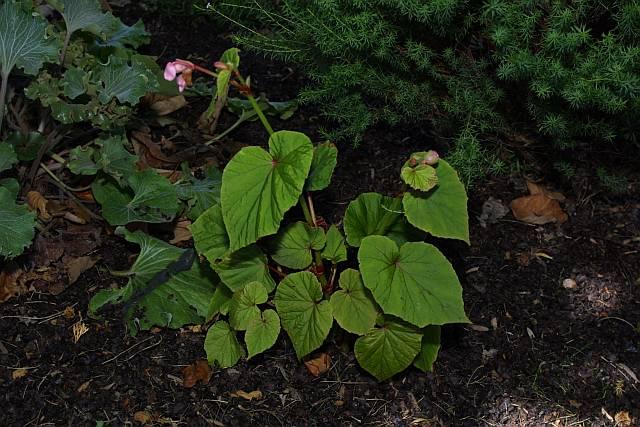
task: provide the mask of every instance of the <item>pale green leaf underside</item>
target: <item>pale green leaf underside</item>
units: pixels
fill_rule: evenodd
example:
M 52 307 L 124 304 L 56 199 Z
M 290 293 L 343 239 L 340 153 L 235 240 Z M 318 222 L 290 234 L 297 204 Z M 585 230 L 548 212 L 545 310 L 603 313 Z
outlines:
M 336 264 L 347 260 L 347 251 L 345 243 L 345 238 L 335 225 L 331 225 L 326 236 L 326 245 L 322 252 L 322 257 Z
M 229 309 L 229 320 L 232 327 L 236 330 L 246 330 L 249 325 L 255 318 L 259 318 L 261 313 L 258 305 L 266 302 L 268 297 L 267 291 L 263 284 L 259 282 L 251 282 L 238 291 L 234 293 Z
M 309 272 L 299 272 L 287 275 L 278 285 L 274 301 L 278 312 L 281 318 L 282 326 L 288 334 L 294 346 L 298 358 L 300 359 L 322 345 L 332 326 L 333 319 L 330 302 L 323 300 L 323 294 L 321 286 L 316 276 Z
M 467 203 L 467 197 L 465 189 L 456 172 L 446 161 L 440 159 L 435 167 L 438 178 L 438 186 L 428 192 L 414 191 L 416 190 L 406 192 L 403 198 L 403 205 L 406 217 L 412 225 L 437 237 L 459 239 L 469 243 L 469 233 Z
M 222 368 L 227 368 L 235 365 L 244 354 L 244 350 L 238 341 L 236 335 L 227 322 L 223 321 L 217 321 L 208 331 L 205 340 L 204 346 L 207 356 L 208 361 L 211 365 L 216 364 Z
M 305 184 L 305 191 L 317 191 L 322 190 L 329 186 L 335 168 L 337 164 L 337 157 L 338 151 L 335 145 L 329 142 L 325 142 L 315 147 L 309 175 Z
M 376 377 L 380 381 L 385 380 L 409 367 L 420 351 L 422 334 L 415 328 L 387 318 L 382 326 L 370 329 L 366 335 L 359 337 L 356 341 L 354 348 L 355 355 L 361 367 Z
M 269 153 L 259 147 L 245 147 L 233 157 L 224 170 L 221 194 L 221 202 L 224 220 L 230 239 L 231 250 L 236 250 L 255 242 L 260 238 L 277 232 L 285 213 L 296 204 L 301 193 L 309 170 L 313 154 L 313 147 L 308 137 L 301 133 L 288 131 L 281 131 L 273 134 L 269 140 Z
M 248 326 L 245 335 L 245 341 L 248 352 L 248 359 L 271 348 L 276 342 L 280 332 L 280 320 L 278 314 L 273 310 L 269 309 L 262 312 L 261 316 L 253 319 Z
M 363 239 L 358 255 L 359 264 L 365 286 L 370 289 L 376 301 L 386 314 L 392 314 L 420 328 L 430 324 L 439 325 L 450 323 L 467 323 L 462 296 L 462 289 L 455 272 L 449 262 L 435 246 L 421 242 L 406 243 L 399 249 L 395 242 L 385 236 L 370 236 Z
M 431 325 L 424 328 L 420 352 L 414 361 L 414 366 L 423 371 L 424 372 L 429 372 L 433 371 L 433 365 L 437 358 L 440 347 L 441 333 L 441 327 L 436 325 Z
M 334 317 L 340 326 L 347 331 L 354 334 L 363 335 L 374 326 L 377 317 L 379 313 L 376 305 L 368 289 L 364 287 L 360 274 L 357 270 L 351 269 L 347 269 L 342 272 L 339 279 L 340 289 L 333 294 L 330 300 Z
M 0 70 L 2 74 L 8 75 L 15 66 L 24 70 L 26 74 L 35 75 L 45 62 L 56 62 L 60 44 L 54 37 L 46 39 L 46 32 L 47 22 L 39 16 L 31 16 L 12 0 L 5 0 L 0 7 Z
M 14 196 L 10 190 L 3 186 L 0 186 L 0 257 L 12 258 L 20 255 L 25 248 L 30 245 L 35 233 L 36 215 L 28 210 L 27 206 L 16 204 Z
M 310 265 L 312 261 L 312 250 L 319 250 L 323 248 L 326 241 L 324 231 L 320 228 L 313 228 L 307 224 L 302 222 L 296 222 L 286 227 L 283 231 L 278 234 L 271 243 L 271 256 L 277 263 L 288 268 L 300 270 L 304 269 Z
M 438 184 L 438 180 L 436 172 L 433 166 L 420 164 L 413 167 L 406 164 L 401 168 L 401 177 L 405 183 L 415 190 L 424 191 L 429 191 Z

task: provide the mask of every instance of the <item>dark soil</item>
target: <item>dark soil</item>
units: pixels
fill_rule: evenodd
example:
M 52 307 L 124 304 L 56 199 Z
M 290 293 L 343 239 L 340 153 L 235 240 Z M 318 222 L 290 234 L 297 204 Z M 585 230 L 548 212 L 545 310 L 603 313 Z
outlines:
M 523 177 L 490 178 L 470 191 L 471 247 L 446 246 L 463 283 L 467 312 L 474 325 L 445 327 L 442 351 L 432 374 L 424 374 L 412 368 L 381 384 L 357 366 L 348 337 L 335 335 L 323 349 L 331 356 L 331 369 L 318 378 L 311 377 L 283 335 L 275 348 L 248 362 L 223 370 L 215 369 L 208 384 L 185 389 L 181 369 L 204 357 L 204 332 L 190 329 L 146 331 L 133 338 L 127 334 L 117 308 L 106 312 L 104 320 L 87 319 L 87 303 L 98 290 L 123 282 L 112 277 L 107 270 L 125 270 L 136 250 L 115 236 L 104 236 L 98 251 L 101 261 L 61 294 L 53 296 L 37 288 L 0 306 L 0 425 L 131 425 L 137 412 L 144 411 L 156 425 L 327 425 L 586 426 L 623 425 L 626 411 L 633 425 L 640 425 L 640 245 L 640 189 L 636 183 L 631 194 L 620 199 L 590 190 L 595 178 L 586 176 L 578 189 L 560 188 L 569 199 L 564 206 L 571 216 L 564 225 L 535 226 L 516 221 L 509 215 L 482 228 L 479 221 L 483 203 L 493 196 L 505 203 L 526 194 Z M 362 192 L 377 191 L 392 195 L 399 189 L 398 170 L 410 152 L 429 148 L 427 132 L 421 129 L 372 131 L 365 145 L 357 149 L 342 147 L 332 187 L 316 197 L 317 214 L 338 223 L 349 201 Z M 205 44 L 190 32 L 189 17 L 150 17 L 145 21 L 157 38 L 150 50 L 167 60 L 191 51 L 203 56 L 217 55 L 230 44 L 226 39 L 213 37 Z M 243 60 L 262 89 L 277 99 L 290 99 L 303 82 L 301 77 L 281 66 L 249 56 Z M 302 109 L 291 121 L 273 126 L 311 132 L 319 121 L 311 109 Z M 232 135 L 235 140 L 253 144 L 266 139 L 258 125 L 249 125 Z M 263 399 L 250 401 L 230 395 L 238 390 L 263 392 Z M 71 327 L 82 320 L 89 329 L 75 344 Z M 15 378 L 19 368 L 25 376 Z M 196 105 L 189 110 L 197 117 Z

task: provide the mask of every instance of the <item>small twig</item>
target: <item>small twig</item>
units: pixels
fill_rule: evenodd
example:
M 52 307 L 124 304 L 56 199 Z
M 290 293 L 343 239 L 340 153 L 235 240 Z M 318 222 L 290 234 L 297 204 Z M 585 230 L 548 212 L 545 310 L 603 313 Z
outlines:
M 311 194 L 309 193 L 307 193 L 307 197 L 309 209 L 311 216 L 311 220 L 312 218 L 313 225 L 317 227 L 317 221 L 314 206 Z
M 71 187 L 66 184 L 51 171 L 44 163 L 40 163 L 40 167 L 52 178 L 59 184 L 67 190 L 71 192 L 80 192 L 85 191 L 91 188 L 91 185 L 83 186 L 85 187 L 75 188 Z
M 144 343 L 153 339 L 153 337 L 149 337 L 137 343 L 113 357 L 102 363 L 102 365 L 104 365 L 113 361 L 117 359 L 124 354 L 128 352 L 134 348 Z

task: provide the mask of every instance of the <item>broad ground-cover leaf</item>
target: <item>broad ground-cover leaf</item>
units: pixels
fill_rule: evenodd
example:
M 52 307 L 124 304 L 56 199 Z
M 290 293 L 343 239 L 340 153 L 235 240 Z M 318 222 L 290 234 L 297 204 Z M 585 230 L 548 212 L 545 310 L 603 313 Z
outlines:
M 220 203 L 220 192 L 222 181 L 222 173 L 216 168 L 212 166 L 206 168 L 204 172 L 204 178 L 200 179 L 192 175 L 188 168 L 183 167 L 183 181 L 177 186 L 178 196 L 181 200 L 187 201 L 189 208 L 187 216 L 192 220 L 196 220 L 201 215 L 212 206 Z
M 18 162 L 18 158 L 12 145 L 5 143 L 0 143 L 0 172 L 10 169 Z
M 458 239 L 469 243 L 469 233 L 466 191 L 455 170 L 445 161 L 440 159 L 435 167 L 439 185 L 428 192 L 414 190 L 406 192 L 403 198 L 403 204 L 406 217 L 412 225 L 437 237 Z
M 262 283 L 270 293 L 275 287 L 275 283 L 269 272 L 267 264 L 267 257 L 257 245 L 252 245 L 227 255 L 219 261 L 212 263 L 212 267 L 220 277 L 220 278 L 231 290 L 235 292 L 241 289 L 250 282 L 257 281 Z
M 105 219 L 112 225 L 122 225 L 138 221 L 142 222 L 157 223 L 170 221 L 178 211 L 178 202 L 175 187 L 164 177 L 151 170 L 136 172 L 127 178 L 130 188 L 123 189 L 113 180 L 106 176 L 102 176 L 93 182 L 92 189 L 94 197 L 102 206 L 102 213 Z
M 362 239 L 367 236 L 372 235 L 385 235 L 402 216 L 402 208 L 400 199 L 387 197 L 377 193 L 363 193 L 355 200 L 350 203 L 346 211 L 344 219 L 344 228 L 348 245 L 355 247 L 359 247 Z
M 361 366 L 381 381 L 389 378 L 407 368 L 414 360 L 420 351 L 422 335 L 418 329 L 386 316 L 381 324 L 371 329 L 363 336 L 359 337 L 356 341 L 354 348 L 356 358 Z
M 213 264 L 224 257 L 229 252 L 229 240 L 223 220 L 220 205 L 214 205 L 205 211 L 190 227 L 194 242 L 195 247 L 198 253 L 206 257 L 208 261 Z
M 326 239 L 326 244 L 322 252 L 322 257 L 330 261 L 334 264 L 348 260 L 347 259 L 347 251 L 345 243 L 345 238 L 335 225 L 332 225 L 327 232 Z
M 245 342 L 247 346 L 248 354 L 248 359 L 256 355 L 265 351 L 274 345 L 280 333 L 280 319 L 278 315 L 274 310 L 268 309 L 261 313 L 259 317 L 253 319 L 249 324 L 245 333 Z
M 147 68 L 145 64 L 134 56 L 130 59 L 130 64 L 124 59 L 114 56 L 110 56 L 107 64 L 96 66 L 96 72 L 95 81 L 97 85 L 98 98 L 101 103 L 108 104 L 113 98 L 117 98 L 119 102 L 134 105 L 138 103 L 139 99 L 147 93 L 156 90 L 159 85 L 158 81 L 155 75 Z
M 195 324 L 202 323 L 207 315 L 209 303 L 219 282 L 214 273 L 207 267 L 195 261 L 190 269 L 173 274 L 163 283 L 146 295 L 143 295 L 134 309 L 142 312 L 139 321 L 140 328 L 145 330 L 155 326 L 178 328 L 186 324 Z M 123 303 L 145 288 L 156 274 L 167 269 L 170 264 L 178 259 L 185 250 L 176 247 L 138 231 L 131 233 L 123 227 L 116 228 L 116 234 L 123 235 L 127 241 L 138 244 L 140 248 L 140 254 L 130 269 L 131 278 L 125 287 L 115 290 L 104 290 L 95 295 L 89 305 L 90 312 L 94 313 L 107 303 Z
M 207 354 L 207 358 L 210 364 L 216 363 L 222 368 L 227 368 L 236 364 L 240 358 L 244 355 L 244 351 L 237 339 L 236 335 L 227 322 L 223 321 L 217 321 L 208 331 L 205 340 L 204 347 Z
M 37 132 L 31 132 L 25 133 L 17 131 L 9 135 L 5 141 L 7 143 L 13 146 L 19 161 L 30 161 L 35 159 L 40 149 L 45 142 L 45 139 L 41 133 Z
M 94 160 L 95 149 L 91 147 L 78 146 L 70 150 L 67 166 L 71 172 L 77 175 L 95 175 L 100 169 Z
M 14 200 L 18 197 L 20 190 L 20 183 L 14 178 L 2 178 L 4 179 L 0 179 L 0 187 L 3 187 L 8 190 L 11 196 L 11 199 Z
M 15 201 L 15 196 L 10 189 L 0 186 L 0 257 L 12 258 L 21 254 L 25 247 L 30 245 L 35 233 L 34 229 L 36 222 L 36 215 L 28 210 L 27 205 L 18 205 Z
M 85 29 L 97 35 L 101 35 L 106 30 L 106 26 L 109 22 L 106 15 L 101 9 L 98 0 L 56 0 L 50 2 L 62 15 L 66 25 L 67 32 L 71 34 L 80 29 Z
M 419 327 L 430 325 L 441 325 L 449 323 L 467 323 L 462 297 L 462 289 L 454 269 L 446 258 L 435 246 L 421 242 L 406 243 L 399 248 L 391 239 L 383 236 L 370 236 L 363 239 L 358 255 L 360 268 L 365 286 L 370 289 L 376 301 L 386 314 L 391 314 Z
M 316 276 L 309 272 L 300 272 L 287 275 L 278 285 L 274 301 L 282 322 L 282 326 L 287 332 L 294 346 L 298 359 L 303 357 L 319 347 L 325 340 L 331 328 L 333 321 L 331 306 L 329 301 L 323 300 L 323 294 L 321 286 Z
M 72 100 L 83 94 L 87 91 L 89 76 L 85 71 L 79 68 L 70 68 L 65 71 L 63 78 L 60 82 L 65 96 Z
M 125 147 L 128 141 L 124 136 L 118 135 L 114 135 L 106 138 L 98 139 L 93 142 L 101 149 L 94 154 L 94 159 L 98 167 L 111 176 L 121 185 L 126 185 L 126 178 L 135 173 L 136 167 L 137 157 L 129 152 Z
M 289 268 L 301 270 L 309 266 L 313 260 L 312 250 L 319 250 L 324 247 L 326 241 L 324 231 L 320 228 L 316 227 L 312 227 L 306 223 L 300 222 L 295 222 L 287 227 L 277 235 L 271 243 L 271 257 L 279 264 Z
M 229 309 L 229 318 L 231 326 L 236 330 L 246 330 L 251 322 L 256 318 L 260 317 L 261 312 L 257 305 L 266 303 L 268 297 L 267 290 L 261 282 L 251 282 L 238 291 L 234 293 Z
M 288 131 L 278 131 L 269 138 L 269 152 L 259 147 L 245 147 L 236 154 L 224 169 L 221 193 L 221 202 L 224 221 L 229 234 L 231 250 L 236 250 L 255 242 L 262 237 L 276 233 L 285 213 L 296 204 L 301 193 L 310 167 L 313 155 L 313 147 L 308 137 L 301 133 Z
M 423 328 L 423 334 L 420 353 L 419 353 L 414 362 L 414 366 L 423 371 L 424 372 L 431 372 L 433 369 L 433 365 L 437 358 L 441 343 L 441 327 L 436 325 L 431 325 Z
M 305 186 L 305 191 L 317 191 L 325 189 L 330 184 L 333 172 L 337 164 L 337 157 L 338 151 L 335 145 L 329 142 L 320 144 L 314 148 L 313 157 L 308 177 Z
M 9 74 L 14 66 L 23 69 L 26 74 L 35 75 L 45 62 L 55 62 L 58 56 L 59 42 L 53 37 L 46 39 L 46 32 L 47 22 L 39 16 L 33 16 L 25 11 L 12 0 L 5 0 L 0 7 L 0 72 L 5 75 Z
M 218 314 L 227 315 L 233 295 L 233 293 L 228 287 L 223 284 L 217 286 L 213 296 L 210 301 L 207 313 L 206 319 L 207 321 L 211 320 L 214 316 Z
M 360 274 L 357 270 L 351 269 L 347 269 L 342 272 L 339 279 L 340 289 L 333 294 L 330 301 L 334 318 L 342 328 L 351 333 L 362 335 L 374 326 L 377 317 L 379 313 L 377 307 L 369 290 L 364 287 Z

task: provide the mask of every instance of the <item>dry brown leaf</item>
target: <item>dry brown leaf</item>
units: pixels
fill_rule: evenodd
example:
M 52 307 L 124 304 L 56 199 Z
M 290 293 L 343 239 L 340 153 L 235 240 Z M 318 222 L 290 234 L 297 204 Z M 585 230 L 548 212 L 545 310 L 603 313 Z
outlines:
M 187 105 L 187 101 L 185 97 L 181 95 L 171 97 L 157 94 L 148 94 L 145 98 L 149 105 L 150 109 L 154 111 L 158 116 L 164 116 L 172 113 L 182 108 Z
M 75 257 L 71 257 L 65 256 L 62 260 L 69 278 L 69 285 L 70 285 L 76 282 L 81 274 L 86 271 L 93 267 L 96 263 L 98 259 L 94 259 L 89 256 Z
M 80 385 L 77 389 L 78 394 L 79 393 L 82 393 L 87 390 L 92 380 L 88 380 Z
M 13 370 L 11 376 L 14 381 L 16 380 L 24 377 L 27 376 L 28 372 L 28 370 L 26 369 L 21 368 Z
M 211 376 L 211 370 L 207 361 L 205 360 L 198 360 L 193 364 L 186 367 L 182 370 L 183 378 L 183 386 L 186 388 L 191 388 L 199 382 L 202 384 L 208 384 L 209 380 Z
M 173 231 L 174 235 L 174 238 L 170 240 L 170 243 L 175 245 L 177 243 L 190 240 L 192 237 L 191 230 L 190 232 L 191 221 L 187 219 L 179 219 L 176 224 Z
M 17 279 L 22 275 L 23 271 L 19 269 L 11 269 L 7 268 L 7 269 L 0 272 L 0 303 L 2 303 L 14 296 L 20 295 L 26 291 L 26 287 L 21 284 Z
M 304 362 L 305 366 L 310 374 L 314 376 L 314 377 L 318 377 L 324 373 L 328 371 L 331 365 L 331 360 L 330 356 L 326 353 L 321 353 L 319 356 L 312 359 Z
M 145 411 L 137 411 L 134 415 L 134 421 L 144 425 L 150 424 L 152 421 L 152 415 L 149 413 Z
M 552 192 L 548 190 L 542 186 L 529 181 L 527 181 L 527 187 L 531 195 L 543 194 L 549 198 L 562 202 L 566 200 L 566 197 L 562 193 L 556 192 Z
M 69 306 L 67 306 L 64 310 L 64 317 L 69 320 L 73 319 L 75 316 L 75 311 L 73 307 Z
M 43 220 L 47 220 L 51 219 L 51 216 L 47 210 L 47 206 L 48 202 L 46 198 L 40 193 L 36 191 L 28 191 L 26 198 L 29 208 L 38 212 L 39 218 Z
M 248 393 L 241 390 L 236 391 L 229 394 L 233 397 L 238 397 L 251 401 L 255 399 L 256 400 L 260 400 L 263 398 L 263 394 L 260 390 L 256 390 Z
M 632 425 L 632 421 L 633 421 L 631 417 L 627 411 L 620 411 L 615 414 L 614 418 L 617 426 L 624 427 L 628 427 Z
M 529 223 L 540 225 L 554 222 L 563 223 L 567 221 L 568 217 L 566 213 L 561 208 L 558 200 L 550 198 L 543 194 L 536 194 L 531 196 L 521 197 L 513 200 L 510 205 L 513 214 L 516 219 Z
M 83 335 L 89 331 L 89 329 L 84 322 L 80 321 L 76 323 L 72 326 L 73 340 L 76 345 L 80 339 Z
M 165 169 L 171 172 L 176 169 L 176 165 L 180 163 L 181 159 L 177 157 L 175 158 L 167 156 L 162 150 L 159 144 L 156 143 L 148 133 L 138 131 L 134 131 L 131 135 L 135 153 L 139 156 L 139 162 L 152 168 L 159 169 Z

